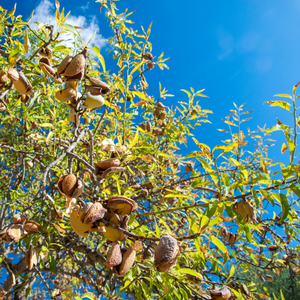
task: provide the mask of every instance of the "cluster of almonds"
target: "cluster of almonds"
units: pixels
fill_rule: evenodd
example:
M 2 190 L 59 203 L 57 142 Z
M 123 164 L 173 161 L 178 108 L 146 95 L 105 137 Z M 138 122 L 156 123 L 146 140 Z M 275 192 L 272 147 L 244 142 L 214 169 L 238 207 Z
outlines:
M 253 207 L 250 203 L 245 200 L 247 199 L 243 199 L 239 201 L 234 203 L 232 207 L 232 209 L 238 213 L 244 218 L 246 222 L 249 222 L 251 220 L 254 222 L 256 222 L 256 215 Z
M 74 122 L 76 125 L 79 124 L 79 117 L 76 113 L 75 109 L 77 105 L 77 100 L 82 97 L 82 94 L 77 91 L 77 83 L 82 80 L 85 72 L 87 50 L 86 48 L 80 53 L 74 56 L 69 55 L 63 59 L 56 71 L 51 67 L 50 60 L 52 56 L 52 49 L 48 46 L 39 51 L 43 57 L 39 60 L 39 65 L 44 74 L 53 78 L 56 83 L 61 84 L 65 81 L 65 88 L 56 92 L 55 96 L 58 101 L 65 102 L 70 102 L 69 108 L 71 108 L 71 112 L 69 116 L 70 121 Z M 105 101 L 102 95 L 106 94 L 110 91 L 110 87 L 105 83 L 100 80 L 95 78 L 91 78 L 86 75 L 85 77 L 88 79 L 91 85 L 84 85 L 87 90 L 86 97 L 83 104 L 87 108 L 99 108 L 103 106 Z
M 237 241 L 239 236 L 238 234 L 234 234 L 228 231 L 226 227 L 221 227 L 220 232 L 221 232 L 221 236 L 223 237 L 226 242 L 227 240 L 229 244 L 232 245 Z
M 133 243 L 133 245 L 126 249 L 127 248 L 121 248 L 118 242 L 116 241 L 114 242 L 113 242 L 112 246 L 107 256 L 107 259 L 105 265 L 110 268 L 111 268 L 114 274 L 119 277 L 123 276 L 127 273 L 134 263 L 136 255 L 136 252 L 142 250 L 142 245 L 141 243 L 137 241 Z
M 151 52 L 148 52 L 142 55 L 143 60 L 144 59 L 147 60 L 147 67 L 150 71 L 151 70 L 154 68 L 155 64 L 152 60 L 153 60 L 153 56 Z
M 119 159 L 113 158 L 108 159 L 99 161 L 96 165 L 95 171 L 95 175 L 100 178 L 105 178 L 111 173 L 118 173 L 124 171 L 124 168 L 119 166 L 121 163 Z
M 122 241 L 126 239 L 124 233 L 113 227 L 105 224 L 101 221 L 102 219 L 111 223 L 118 227 L 127 230 L 128 216 L 138 208 L 136 202 L 129 198 L 119 195 L 110 196 L 106 201 L 105 207 L 104 208 L 100 202 L 90 203 L 86 203 L 83 208 L 77 203 L 76 199 L 83 191 L 83 182 L 73 174 L 69 174 L 61 177 L 58 182 L 58 188 L 61 194 L 67 198 L 66 207 L 67 205 L 70 215 L 70 220 L 73 230 L 79 235 L 84 237 L 88 236 L 89 231 L 96 232 L 94 231 L 101 232 L 109 241 Z
M 17 243 L 22 237 L 28 235 L 26 234 L 36 233 L 40 231 L 41 226 L 37 223 L 31 220 L 26 220 L 26 218 L 25 217 L 18 214 L 15 214 L 12 219 L 12 224 L 4 228 L 0 233 L 0 239 L 4 242 L 10 242 Z
M 167 125 L 166 124 L 164 121 L 166 116 L 166 111 L 165 113 L 166 107 L 163 103 L 159 102 L 156 105 L 155 112 L 154 110 L 154 115 L 157 119 L 157 125 L 161 127 L 159 127 L 152 129 L 152 126 L 150 122 L 141 123 L 139 126 L 141 128 L 145 131 L 150 132 L 154 135 L 157 136 L 163 136 L 164 134 L 164 130 L 161 128 L 163 128 Z
M 8 78 L 12 80 L 14 86 L 18 92 L 24 95 L 27 95 L 31 93 L 32 91 L 32 86 L 28 79 L 26 77 L 23 72 L 19 72 L 14 68 L 10 68 L 7 73 Z

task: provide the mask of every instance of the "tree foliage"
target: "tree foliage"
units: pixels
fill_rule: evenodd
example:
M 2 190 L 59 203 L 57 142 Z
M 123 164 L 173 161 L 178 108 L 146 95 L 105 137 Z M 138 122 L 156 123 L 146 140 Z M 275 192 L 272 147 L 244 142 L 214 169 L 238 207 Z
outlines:
M 251 112 L 237 105 L 223 121 L 229 129 L 218 129 L 224 133 L 224 139 L 212 148 L 201 142 L 201 137 L 195 135 L 195 129 L 208 120 L 209 111 L 199 105 L 204 90 L 182 90 L 187 99 L 169 107 L 164 104 L 165 99 L 172 96 L 159 84 L 158 98 L 153 96 L 157 91 L 147 83 L 147 73 L 167 68 L 165 55 L 155 52 L 150 41 L 151 23 L 148 29 L 132 29 L 131 13 L 118 11 L 114 1 L 98 0 L 113 33 L 108 42 L 109 54 L 114 60 L 105 60 L 98 46 L 91 47 L 80 39 L 80 28 L 68 24 L 67 16 L 56 0 L 56 24 L 35 24 L 1 8 L 0 49 L 1 74 L 0 109 L 0 191 L 1 211 L 0 222 L 2 282 L 1 298 L 6 299 L 44 298 L 63 299 L 266 299 L 285 299 L 279 295 L 273 296 L 265 283 L 263 293 L 256 288 L 256 278 L 266 282 L 285 274 L 289 283 L 283 292 L 295 299 L 299 283 L 296 277 L 299 270 L 299 217 L 298 213 L 299 181 L 298 146 L 297 85 L 293 87 L 292 95 L 275 95 L 281 100 L 269 101 L 270 106 L 281 106 L 292 118 L 291 124 L 278 123 L 272 128 L 244 129 Z M 276 162 L 268 156 L 273 131 L 282 131 L 286 140 L 280 150 L 291 158 L 288 163 Z M 182 148 L 191 150 L 183 155 Z

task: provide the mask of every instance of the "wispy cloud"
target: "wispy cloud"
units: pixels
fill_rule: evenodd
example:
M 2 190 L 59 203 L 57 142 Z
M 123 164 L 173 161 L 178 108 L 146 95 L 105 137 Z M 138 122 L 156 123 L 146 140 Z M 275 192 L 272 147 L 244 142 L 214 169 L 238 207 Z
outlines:
M 232 53 L 234 45 L 234 39 L 232 34 L 223 29 L 219 29 L 217 33 L 218 39 L 218 44 L 221 49 L 221 53 L 218 55 L 218 59 L 220 60 L 224 60 L 225 59 Z
M 105 46 L 105 41 L 104 43 L 105 38 L 100 34 L 100 30 L 99 25 L 95 16 L 91 16 L 88 20 L 86 17 L 81 15 L 77 16 L 70 14 L 67 19 L 66 23 L 70 24 L 74 26 L 78 26 L 84 28 L 79 30 L 80 34 L 81 34 L 82 40 L 88 42 L 94 33 L 95 31 L 96 33 L 94 37 L 89 46 L 97 45 L 100 49 Z M 48 0 L 42 0 L 36 8 L 31 22 L 47 23 L 54 25 L 56 24 L 55 12 L 55 8 L 54 1 L 52 3 Z M 67 41 L 67 46 L 70 42 L 71 45 L 71 41 Z

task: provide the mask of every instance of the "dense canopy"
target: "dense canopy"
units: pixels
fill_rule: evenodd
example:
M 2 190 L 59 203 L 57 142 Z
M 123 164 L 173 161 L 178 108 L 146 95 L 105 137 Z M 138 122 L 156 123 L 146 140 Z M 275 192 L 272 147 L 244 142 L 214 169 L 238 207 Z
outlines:
M 299 181 L 298 146 L 297 85 L 293 86 L 292 95 L 280 94 L 269 105 L 282 107 L 282 113 L 291 115 L 291 124 L 283 124 L 277 119 L 278 124 L 272 128 L 249 129 L 246 124 L 252 112 L 236 106 L 224 120 L 224 140 L 211 148 L 203 143 L 196 131 L 212 112 L 201 107 L 200 102 L 204 90 L 182 90 L 187 99 L 168 107 L 164 101 L 169 95 L 166 87 L 159 86 L 159 98 L 152 95 L 158 92 L 147 83 L 147 76 L 154 68 L 167 69 L 165 55 L 156 52 L 150 40 L 151 24 L 140 28 L 130 20 L 131 12 L 118 12 L 115 1 L 97 0 L 112 30 L 112 37 L 108 39 L 109 55 L 113 58 L 108 65 L 98 46 L 93 46 L 80 40 L 80 28 L 69 24 L 67 15 L 56 0 L 56 24 L 26 22 L 14 11 L 0 10 L 0 61 L 1 65 L 0 82 L 0 246 L 1 276 L 0 299 L 38 299 L 195 299 L 218 300 L 239 299 L 296 299 L 299 295 Z M 280 151 L 289 153 L 290 161 L 285 165 L 268 157 L 273 131 L 282 131 L 286 140 Z M 281 294 L 272 295 L 271 282 L 284 274 L 288 282 Z

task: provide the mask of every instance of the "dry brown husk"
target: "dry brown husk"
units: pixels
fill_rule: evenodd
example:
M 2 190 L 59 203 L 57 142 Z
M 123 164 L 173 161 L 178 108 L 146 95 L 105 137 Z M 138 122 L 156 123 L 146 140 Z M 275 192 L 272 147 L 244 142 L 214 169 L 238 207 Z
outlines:
M 134 263 L 136 255 L 136 253 L 135 248 L 134 250 L 132 246 L 130 247 L 129 247 L 122 257 L 122 262 L 119 268 L 119 275 L 121 276 L 125 276 Z
M 67 66 L 63 72 L 63 74 L 67 77 L 72 77 L 76 75 L 82 71 L 85 67 L 86 63 L 86 55 L 87 49 L 85 48 L 82 52 L 74 56 L 74 57 Z
M 117 168 L 119 167 L 121 163 L 119 159 L 114 158 L 110 158 L 110 159 L 103 160 L 98 162 L 95 169 L 95 175 L 98 177 L 105 178 L 109 173 L 116 172 L 120 172 L 124 170 L 124 168 Z M 106 171 L 108 172 L 105 172 Z
M 51 77 L 54 77 L 55 73 L 55 70 L 51 67 L 49 59 L 47 57 L 43 57 L 45 58 L 40 59 L 39 64 L 40 67 L 44 74 L 45 74 Z
M 76 110 L 71 110 L 71 111 L 68 117 L 71 122 L 75 124 L 75 126 L 79 125 L 80 123 L 80 118 L 75 111 Z
M 108 211 L 115 213 L 122 216 L 127 215 L 129 215 L 135 211 L 138 207 L 138 206 L 135 201 L 134 201 L 131 199 L 124 196 L 119 195 L 115 195 L 110 197 L 109 196 L 107 203 L 107 207 Z
M 15 224 L 23 224 L 26 220 L 27 219 L 23 216 L 19 214 L 15 214 L 12 219 L 12 222 Z
M 17 81 L 19 79 L 19 75 L 18 71 L 14 68 L 9 68 L 7 74 L 8 78 L 12 80 L 13 81 Z
M 73 57 L 74 56 L 69 55 L 67 56 L 66 56 L 62 62 L 60 64 L 57 69 L 57 73 L 58 75 L 63 73 L 66 68 L 71 61 Z
M 68 82 L 76 82 L 81 81 L 84 75 L 84 70 L 83 68 L 80 72 L 73 76 L 65 76 L 65 80 Z
M 35 248 L 31 245 L 29 250 L 27 251 L 25 255 L 25 259 L 26 265 L 27 265 L 29 270 L 30 270 L 34 267 L 36 267 L 37 263 L 37 253 Z
M 170 236 L 166 235 L 162 236 L 158 245 L 155 250 L 154 264 L 158 272 L 166 272 L 175 266 L 180 250 L 176 239 Z
M 95 78 L 93 78 L 86 76 L 86 77 L 89 81 L 92 87 L 97 87 L 101 88 L 101 93 L 103 94 L 107 94 L 110 90 L 110 89 L 109 85 L 99 79 Z
M 17 243 L 20 239 L 22 236 L 22 230 L 21 232 L 22 225 L 20 224 L 16 224 L 11 226 L 10 226 L 7 231 L 6 233 L 9 238 L 15 243 Z
M 122 262 L 122 257 L 121 248 L 118 242 L 116 241 L 114 242 L 113 242 L 112 246 L 107 256 L 107 259 L 105 265 L 108 267 L 112 267 L 120 265 Z
M 52 56 L 52 49 L 48 46 L 41 48 L 39 54 L 40 52 L 40 55 L 47 58 L 51 58 Z
M 148 60 L 153 60 L 153 56 L 151 52 L 148 52 L 144 54 L 143 53 L 142 58 Z
M 96 221 L 103 218 L 106 212 L 106 208 L 105 210 L 100 202 L 95 202 L 88 210 L 85 215 L 83 223 L 85 224 L 89 224 L 91 225 Z
M 1 71 L 0 74 L 0 82 L 5 83 L 8 79 L 7 72 L 3 71 Z
M 41 227 L 42 226 L 37 223 L 33 221 L 29 220 L 25 222 L 24 226 L 24 230 L 28 232 L 29 233 L 35 233 L 39 232 L 39 231 Z
M 212 290 L 210 292 L 212 299 L 213 300 L 226 300 L 230 299 L 231 295 L 231 294 L 230 290 L 226 287 L 223 287 L 218 289 Z
M 60 178 L 58 182 L 58 188 L 61 194 L 68 198 L 77 198 L 83 191 L 83 184 L 81 180 L 77 178 L 74 174 L 68 174 L 70 175 L 65 175 Z
M 21 102 L 23 103 L 27 103 L 28 102 L 30 98 L 29 95 L 26 95 L 22 94 L 21 97 Z
M 14 86 L 19 93 L 24 94 L 26 95 L 31 93 L 32 92 L 32 88 L 31 84 L 24 74 L 21 72 L 19 72 L 19 79 L 15 81 L 13 81 Z

